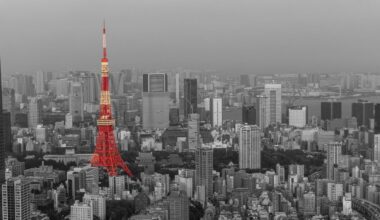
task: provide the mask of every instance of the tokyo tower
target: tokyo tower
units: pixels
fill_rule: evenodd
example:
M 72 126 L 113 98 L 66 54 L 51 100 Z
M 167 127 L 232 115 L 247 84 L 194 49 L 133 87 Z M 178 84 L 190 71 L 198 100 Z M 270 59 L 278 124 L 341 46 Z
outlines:
M 130 177 L 132 174 L 128 167 L 122 159 L 117 148 L 115 140 L 114 131 L 114 119 L 112 118 L 111 103 L 110 93 L 109 86 L 109 73 L 108 62 L 106 46 L 106 29 L 104 23 L 103 28 L 103 57 L 101 60 L 101 85 L 100 104 L 100 108 L 99 117 L 97 121 L 97 127 L 98 131 L 96 141 L 96 148 L 94 153 L 91 159 L 92 166 L 104 167 L 107 171 L 110 176 L 116 176 L 118 167 L 122 168 Z

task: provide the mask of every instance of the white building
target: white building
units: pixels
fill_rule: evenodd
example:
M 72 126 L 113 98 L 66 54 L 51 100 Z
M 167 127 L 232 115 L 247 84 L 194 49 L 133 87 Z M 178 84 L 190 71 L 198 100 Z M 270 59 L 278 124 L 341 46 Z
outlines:
M 67 129 L 71 129 L 73 126 L 73 119 L 72 114 L 68 113 L 65 115 L 65 128 Z
M 282 106 L 281 108 L 282 102 L 282 93 L 281 84 L 265 84 L 264 87 L 264 91 L 266 98 L 267 96 L 266 103 L 266 116 L 267 123 L 271 124 L 280 123 L 282 122 Z
M 260 134 L 261 136 L 261 131 L 259 127 L 255 125 L 250 125 L 246 124 L 240 127 L 239 136 L 239 168 L 242 169 L 248 168 L 251 169 L 260 169 L 261 167 L 261 141 Z
M 78 199 L 71 207 L 70 218 L 70 220 L 93 220 L 93 210 L 91 206 L 85 203 L 79 203 Z
M 342 204 L 343 208 L 342 213 L 345 215 L 351 215 L 352 213 L 352 202 L 351 193 L 345 193 L 345 195 L 346 196 L 342 197 Z
M 380 162 L 380 134 L 375 134 L 374 137 L 374 145 L 373 160 L 379 162 Z
M 188 197 L 192 197 L 193 193 L 193 178 L 189 177 L 177 176 L 178 180 L 177 181 L 179 186 L 179 190 L 182 191 L 186 192 L 186 194 Z
M 222 126 L 222 99 L 220 98 L 214 98 L 212 99 L 211 108 L 212 126 L 216 127 L 218 126 Z
M 343 184 L 337 183 L 333 183 L 331 182 L 327 184 L 327 196 L 330 201 L 338 201 L 343 195 Z
M 305 127 L 307 123 L 307 107 L 305 106 L 295 106 L 290 108 L 289 109 L 289 126 L 292 126 L 300 128 Z
M 93 214 L 99 218 L 101 220 L 105 220 L 106 218 L 106 198 L 100 195 L 88 194 L 86 193 L 83 198 L 83 202 L 91 206 L 92 208 Z

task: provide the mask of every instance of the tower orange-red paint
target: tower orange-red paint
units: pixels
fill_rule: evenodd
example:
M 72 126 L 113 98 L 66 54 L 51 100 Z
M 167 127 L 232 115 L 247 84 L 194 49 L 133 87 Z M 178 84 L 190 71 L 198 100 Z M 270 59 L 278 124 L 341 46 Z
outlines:
M 116 176 L 118 173 L 118 168 L 123 169 L 130 177 L 132 174 L 128 167 L 122 159 L 117 148 L 115 139 L 114 130 L 114 120 L 112 117 L 111 104 L 111 100 L 109 86 L 109 73 L 107 53 L 106 40 L 106 29 L 104 23 L 103 28 L 103 57 L 101 60 L 101 85 L 100 104 L 100 108 L 99 117 L 97 121 L 97 127 L 98 131 L 96 141 L 96 148 L 94 153 L 91 159 L 91 164 L 94 166 L 102 167 L 107 170 L 108 174 L 111 176 Z

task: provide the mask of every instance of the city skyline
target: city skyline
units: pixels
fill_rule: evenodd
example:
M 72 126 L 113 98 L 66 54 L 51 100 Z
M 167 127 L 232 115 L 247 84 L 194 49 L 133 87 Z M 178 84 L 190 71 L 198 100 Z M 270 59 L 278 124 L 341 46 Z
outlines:
M 71 70 L 81 70 L 98 71 L 98 64 L 93 61 L 99 58 L 98 52 L 99 47 L 97 33 L 99 23 L 106 18 L 110 31 L 109 36 L 112 41 L 109 45 L 113 70 L 135 67 L 146 71 L 181 68 L 186 69 L 214 70 L 218 72 L 234 74 L 239 73 L 260 73 L 329 72 L 380 72 L 380 46 L 377 42 L 380 33 L 377 29 L 380 19 L 379 11 L 380 3 L 376 1 L 363 3 L 351 0 L 345 1 L 328 1 L 308 2 L 295 0 L 283 1 L 254 1 L 224 2 L 216 4 L 212 1 L 175 1 L 171 0 L 149 1 L 125 1 L 106 4 L 102 1 L 77 1 L 69 0 L 64 3 L 52 3 L 46 0 L 28 1 L 2 1 L 0 11 L 0 24 L 3 34 L 0 43 L 1 56 L 4 61 L 4 73 L 11 74 L 16 72 L 27 73 L 41 71 L 65 72 Z M 17 19 L 11 14 L 18 11 Z
M 49 11 L 37 7 L 47 0 L 36 0 L 27 11 L 20 7 L 20 0 L 0 8 L 0 27 L 8 22 L 9 11 L 21 14 L 11 21 L 15 28 L 0 41 L 0 52 L 7 55 L 0 62 L 0 219 L 9 220 L 107 220 L 120 219 L 143 220 L 243 220 L 247 219 L 268 220 L 326 220 L 349 219 L 362 220 L 379 219 L 380 213 L 380 73 L 346 73 L 294 72 L 286 74 L 243 73 L 244 69 L 287 72 L 306 68 L 347 68 L 360 67 L 376 58 L 377 51 L 362 53 L 368 47 L 375 50 L 370 40 L 356 43 L 352 39 L 372 39 L 377 31 L 373 14 L 348 13 L 374 11 L 378 3 L 358 3 L 346 0 L 342 7 L 336 2 L 323 3 L 294 0 L 260 2 L 255 0 L 236 2 L 224 1 L 212 2 L 161 0 L 153 2 L 146 0 L 109 4 L 86 0 L 82 2 L 50 3 Z M 96 62 L 96 69 L 64 71 L 43 69 L 34 72 L 32 65 L 50 67 L 70 63 L 69 67 L 91 66 Z M 5 76 L 2 64 L 12 66 L 13 53 L 19 57 L 18 68 L 28 68 L 30 72 Z M 27 34 L 7 40 L 9 36 L 19 32 L 20 22 L 25 30 L 34 29 L 33 37 Z M 35 52 L 26 62 L 22 61 L 28 54 L 15 50 L 8 52 L 13 46 Z M 184 64 L 194 69 L 158 69 L 158 67 Z M 92 33 L 92 25 L 101 16 L 106 19 L 98 23 L 96 34 Z M 125 60 L 126 53 L 135 59 Z M 23 19 L 32 13 L 29 21 Z M 377 67 L 377 63 L 364 68 Z M 361 26 L 363 33 L 355 30 Z M 347 31 L 357 31 L 348 36 Z M 329 58 L 330 66 L 323 60 Z M 154 66 L 155 71 L 145 71 Z M 352 57 L 360 57 L 352 63 Z M 35 44 L 28 43 L 33 38 Z

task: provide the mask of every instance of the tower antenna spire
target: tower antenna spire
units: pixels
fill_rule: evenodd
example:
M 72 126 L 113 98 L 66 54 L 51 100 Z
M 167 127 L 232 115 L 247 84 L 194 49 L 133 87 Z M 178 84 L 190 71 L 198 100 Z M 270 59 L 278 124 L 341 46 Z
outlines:
M 103 48 L 103 58 L 107 58 L 107 54 L 106 39 L 106 28 L 105 19 L 103 22 L 103 32 L 102 36 Z

